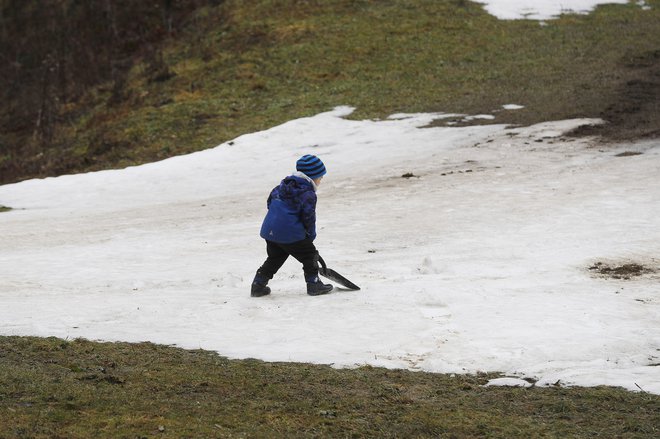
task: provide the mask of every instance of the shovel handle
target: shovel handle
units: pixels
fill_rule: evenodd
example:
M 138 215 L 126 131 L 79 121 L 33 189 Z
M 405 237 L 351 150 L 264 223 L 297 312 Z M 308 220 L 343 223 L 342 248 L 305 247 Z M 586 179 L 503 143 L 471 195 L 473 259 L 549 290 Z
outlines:
M 323 270 L 327 270 L 327 266 L 325 262 L 322 257 L 321 257 L 319 253 L 317 253 L 317 258 L 321 265 Z

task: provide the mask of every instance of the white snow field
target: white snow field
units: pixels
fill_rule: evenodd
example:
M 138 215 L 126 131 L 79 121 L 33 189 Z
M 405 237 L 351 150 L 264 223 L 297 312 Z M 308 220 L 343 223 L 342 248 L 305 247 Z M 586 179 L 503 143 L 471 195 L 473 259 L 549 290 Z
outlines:
M 137 342 L 142 341 L 213 350 L 228 357 L 330 364 L 339 367 L 369 365 L 448 373 L 498 371 L 517 380 L 499 380 L 491 384 L 519 383 L 522 378 L 538 380 L 537 385 L 611 385 L 660 394 L 660 281 L 656 272 L 625 280 L 599 277 L 589 268 L 598 261 L 615 265 L 633 262 L 657 269 L 660 252 L 660 149 L 657 142 L 601 148 L 592 140 L 561 137 L 567 130 L 596 120 L 567 120 L 514 129 L 499 125 L 463 127 L 423 127 L 447 114 L 397 114 L 386 120 L 347 120 L 352 108 L 343 107 L 247 135 L 206 151 L 128 169 L 58 177 L 0 186 L 0 203 L 15 208 L 0 215 L 0 334 Z M 337 289 L 327 296 L 307 297 L 300 264 L 291 258 L 271 282 L 272 295 L 255 299 L 248 295 L 253 274 L 265 258 L 265 245 L 258 235 L 270 189 L 293 170 L 296 159 L 308 152 L 320 156 L 329 171 L 319 189 L 317 246 L 329 266 L 363 287 L 359 292 Z M 622 152 L 644 153 L 639 155 L 616 156 Z
M 486 11 L 500 19 L 529 19 L 538 20 L 551 19 L 566 13 L 586 13 L 590 12 L 597 6 L 603 4 L 626 4 L 629 0 L 517 0 L 476 0 L 477 3 L 484 4 Z M 638 1 L 639 7 L 645 7 L 645 1 Z

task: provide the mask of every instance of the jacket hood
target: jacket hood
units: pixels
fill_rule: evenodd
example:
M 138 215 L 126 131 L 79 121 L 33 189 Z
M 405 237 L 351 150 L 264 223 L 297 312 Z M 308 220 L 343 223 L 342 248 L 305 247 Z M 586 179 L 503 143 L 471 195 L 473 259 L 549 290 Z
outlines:
M 312 186 L 313 189 L 316 193 L 317 189 L 317 186 L 313 179 L 312 179 L 302 172 L 298 171 L 297 171 L 290 176 L 292 177 L 296 177 L 304 179 L 309 182 Z
M 302 194 L 302 193 L 310 191 L 315 191 L 316 188 L 314 183 L 309 178 L 301 177 L 294 174 L 283 179 L 280 184 L 276 189 L 277 198 L 288 200 L 298 200 Z

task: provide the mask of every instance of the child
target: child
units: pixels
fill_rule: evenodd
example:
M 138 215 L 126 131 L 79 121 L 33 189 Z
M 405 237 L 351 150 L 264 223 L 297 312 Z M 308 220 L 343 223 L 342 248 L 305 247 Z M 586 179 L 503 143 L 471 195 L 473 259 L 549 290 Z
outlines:
M 333 285 L 323 284 L 318 277 L 318 253 L 313 243 L 316 236 L 316 215 L 315 211 L 317 199 L 316 190 L 326 172 L 323 162 L 315 155 L 305 155 L 296 162 L 297 172 L 286 178 L 272 190 L 267 201 L 268 211 L 261 228 L 260 236 L 266 240 L 268 258 L 258 270 L 251 286 L 251 297 L 260 297 L 271 293 L 267 283 L 280 268 L 290 255 L 302 263 L 305 279 L 307 283 L 307 294 L 314 296 L 330 293 Z

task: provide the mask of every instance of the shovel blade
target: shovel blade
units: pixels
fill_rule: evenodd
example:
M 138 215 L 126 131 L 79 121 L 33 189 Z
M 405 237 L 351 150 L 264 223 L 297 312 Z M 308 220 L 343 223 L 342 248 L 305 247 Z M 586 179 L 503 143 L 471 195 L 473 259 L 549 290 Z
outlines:
M 329 268 L 319 268 L 319 274 L 324 277 L 341 285 L 349 289 L 354 290 L 360 290 L 360 287 L 353 283 L 349 280 L 335 271 Z

